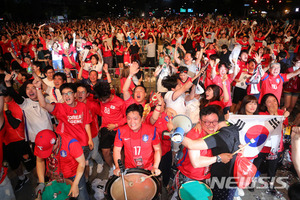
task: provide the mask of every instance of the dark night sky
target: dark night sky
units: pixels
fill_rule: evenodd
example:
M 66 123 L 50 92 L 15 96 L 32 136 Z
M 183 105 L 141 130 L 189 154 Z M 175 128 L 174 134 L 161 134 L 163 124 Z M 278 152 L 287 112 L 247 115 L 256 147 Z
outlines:
M 188 8 L 193 8 L 196 13 L 212 13 L 217 9 L 218 14 L 227 14 L 232 13 L 232 16 L 240 16 L 244 15 L 244 3 L 250 3 L 250 5 L 255 5 L 253 0 L 3 0 L 4 4 L 0 9 L 0 17 L 4 17 L 5 19 L 24 20 L 49 19 L 50 16 L 59 15 L 66 13 L 70 19 L 82 18 L 84 16 L 93 18 L 102 17 L 124 15 L 124 6 L 127 8 L 135 8 L 130 12 L 139 15 L 143 11 L 148 12 L 157 9 L 155 14 L 162 14 L 165 9 L 171 8 L 178 12 L 181 7 Z M 285 3 L 285 0 L 282 0 L 282 4 L 278 4 L 278 0 L 270 0 L 270 4 L 265 3 L 266 0 L 257 0 L 260 2 L 255 6 L 263 8 L 269 5 L 275 5 L 275 10 Z

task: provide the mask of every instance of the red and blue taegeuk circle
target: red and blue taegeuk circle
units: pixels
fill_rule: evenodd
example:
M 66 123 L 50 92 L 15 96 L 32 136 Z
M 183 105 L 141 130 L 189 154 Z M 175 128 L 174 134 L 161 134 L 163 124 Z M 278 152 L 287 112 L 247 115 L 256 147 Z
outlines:
M 261 145 L 267 140 L 269 133 L 269 131 L 265 126 L 261 125 L 257 125 L 250 127 L 245 135 L 245 142 L 248 143 L 252 138 L 256 141 L 254 143 L 250 143 L 249 146 L 254 147 L 260 146 Z

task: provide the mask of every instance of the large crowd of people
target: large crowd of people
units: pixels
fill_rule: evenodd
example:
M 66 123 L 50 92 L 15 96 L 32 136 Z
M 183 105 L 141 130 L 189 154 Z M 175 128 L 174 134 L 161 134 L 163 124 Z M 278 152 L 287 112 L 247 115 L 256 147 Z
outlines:
M 207 16 L 201 18 L 191 17 L 187 18 L 117 19 L 80 20 L 56 24 L 7 23 L 0 31 L 1 38 L 0 46 L 0 188 L 9 188 L 3 199 L 14 199 L 14 192 L 21 192 L 28 179 L 24 172 L 36 170 L 38 182 L 36 189 L 36 196 L 44 192 L 46 182 L 56 180 L 61 183 L 66 180 L 72 182 L 69 196 L 84 200 L 90 199 L 86 183 L 96 162 L 97 174 L 102 172 L 105 163 L 110 167 L 109 175 L 119 176 L 121 171 L 118 160 L 122 160 L 126 168 L 140 168 L 151 171 L 153 175 L 161 177 L 163 187 L 174 192 L 173 198 L 178 198 L 177 191 L 184 182 L 196 180 L 206 183 L 210 177 L 233 177 L 233 167 L 236 157 L 231 154 L 240 148 L 238 127 L 226 122 L 230 113 L 245 115 L 282 115 L 286 117 L 284 127 L 293 126 L 291 133 L 291 153 L 296 172 L 300 177 L 300 129 L 300 118 L 298 97 L 300 93 L 300 30 L 299 20 L 246 20 Z M 268 161 L 268 192 L 273 195 L 279 194 L 270 178 L 275 177 L 284 150 L 282 134 L 279 151 L 274 154 L 269 147 L 264 147 L 258 155 L 250 160 L 258 169 L 263 161 Z M 181 153 L 174 152 L 174 143 L 162 137 L 164 132 L 173 130 L 172 118 L 180 114 L 189 117 L 194 127 L 183 139 Z M 212 187 L 214 199 L 239 199 L 240 192 L 235 189 Z M 145 71 L 150 68 L 154 68 L 152 76 L 156 77 L 155 90 L 150 93 L 145 86 Z M 6 175 L 8 165 L 18 178 L 17 186 L 13 189 Z M 174 176 L 172 168 L 178 171 L 179 180 L 176 188 L 170 186 Z M 297 191 L 297 187 L 293 187 L 293 192 Z

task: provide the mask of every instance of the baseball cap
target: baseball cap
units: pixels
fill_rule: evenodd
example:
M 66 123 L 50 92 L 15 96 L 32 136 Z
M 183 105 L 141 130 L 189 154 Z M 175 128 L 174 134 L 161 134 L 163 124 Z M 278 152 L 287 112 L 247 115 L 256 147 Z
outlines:
M 55 133 L 53 131 L 46 129 L 41 131 L 37 134 L 37 135 L 35 139 L 35 144 L 34 155 L 35 155 L 41 158 L 46 158 L 50 156 L 54 145 L 57 137 Z

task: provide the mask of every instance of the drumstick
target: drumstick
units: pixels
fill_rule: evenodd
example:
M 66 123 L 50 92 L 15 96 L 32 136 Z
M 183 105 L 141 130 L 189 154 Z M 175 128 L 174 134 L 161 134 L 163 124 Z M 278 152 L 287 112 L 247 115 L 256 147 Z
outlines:
M 245 145 L 233 153 L 232 156 L 236 154 L 245 148 L 249 145 L 250 145 L 251 142 L 251 144 L 256 142 L 255 141 L 252 137 L 252 139 L 250 139 L 250 141 Z
M 155 176 L 155 174 L 151 174 L 151 175 L 145 177 L 141 177 L 140 180 L 141 183 L 145 181 L 147 179 L 153 176 Z

